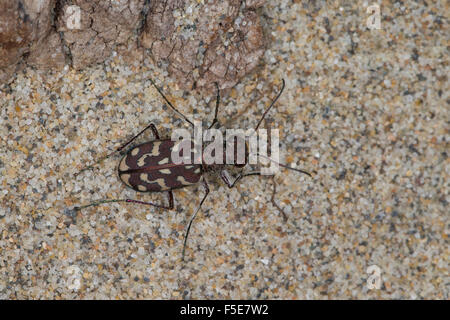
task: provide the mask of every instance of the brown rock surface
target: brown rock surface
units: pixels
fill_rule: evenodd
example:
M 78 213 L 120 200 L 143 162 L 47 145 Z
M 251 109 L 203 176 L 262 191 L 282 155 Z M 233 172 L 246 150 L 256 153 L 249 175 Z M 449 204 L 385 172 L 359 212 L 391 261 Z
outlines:
M 57 23 L 58 31 L 62 32 L 65 46 L 74 68 L 79 69 L 83 68 L 91 64 L 102 62 L 111 55 L 112 51 L 118 49 L 122 46 L 128 46 L 130 42 L 136 41 L 136 33 L 140 27 L 141 19 L 146 3 L 144 0 L 113 1 L 109 2 L 99 0 L 76 0 L 61 6 L 58 15 Z M 67 23 L 67 9 L 71 5 L 77 5 L 80 9 L 80 29 L 68 28 Z
M 213 88 L 214 82 L 218 82 L 222 88 L 231 87 L 246 73 L 254 67 L 263 53 L 262 29 L 259 20 L 259 16 L 252 10 L 263 3 L 263 1 L 250 1 L 249 5 L 241 5 L 241 1 L 234 0 L 220 1 L 211 1 L 203 5 L 198 5 L 188 1 L 173 0 L 165 1 L 159 0 L 151 2 L 145 28 L 141 38 L 143 46 L 151 50 L 153 57 L 157 62 L 164 61 L 168 63 L 168 69 L 170 73 L 180 80 L 182 87 L 186 89 L 197 87 Z
M 166 64 L 169 72 L 184 89 L 199 88 L 213 89 L 215 81 L 224 89 L 232 86 L 256 65 L 263 52 L 263 34 L 256 9 L 265 2 L 261 0 L 250 0 L 243 2 L 239 0 L 211 1 L 204 4 L 196 1 L 179 0 L 155 1 L 141 0 L 103 1 L 76 0 L 72 1 L 58 0 L 44 0 L 40 1 L 24 0 L 0 1 L 0 83 L 8 80 L 21 66 L 31 65 L 41 69 L 59 69 L 68 64 L 77 69 L 82 69 L 90 65 L 103 62 L 115 51 L 122 55 L 128 62 L 141 61 L 147 48 L 155 62 Z M 69 9 L 75 5 L 79 11 L 79 23 L 75 26 L 67 22 L 74 18 Z
M 27 64 L 35 66 L 40 69 L 50 69 L 54 68 L 59 69 L 65 66 L 66 60 L 61 43 L 61 40 L 59 34 L 52 32 L 34 47 L 27 60 Z
M 22 64 L 24 59 L 32 52 L 44 44 L 50 31 L 52 18 L 51 8 L 55 5 L 55 0 L 43 0 L 39 1 L 25 0 L 20 1 L 0 0 L 0 82 L 7 80 Z

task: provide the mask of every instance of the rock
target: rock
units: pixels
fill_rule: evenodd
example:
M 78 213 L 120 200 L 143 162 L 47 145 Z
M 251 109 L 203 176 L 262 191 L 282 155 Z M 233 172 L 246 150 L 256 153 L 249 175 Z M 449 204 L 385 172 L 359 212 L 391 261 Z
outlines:
M 157 0 L 151 2 L 145 28 L 141 38 L 142 45 L 150 50 L 153 57 L 157 62 L 167 62 L 169 73 L 179 80 L 180 86 L 185 89 L 199 88 L 214 89 L 214 82 L 218 82 L 222 89 L 231 87 L 244 75 L 254 67 L 263 53 L 263 36 L 258 14 L 251 9 L 261 5 L 263 1 L 250 1 L 254 7 L 241 6 L 241 1 L 235 0 L 213 0 L 201 5 L 195 2 L 175 0 Z
M 245 4 L 247 8 L 251 8 L 255 9 L 259 7 L 263 6 L 266 1 L 267 0 L 246 0 L 245 3 Z
M 0 83 L 6 81 L 23 66 L 31 65 L 41 69 L 59 69 L 68 64 L 77 69 L 81 69 L 96 63 L 101 63 L 115 52 L 121 54 L 127 63 L 138 63 L 144 59 L 146 49 L 157 63 L 166 63 L 169 72 L 184 89 L 199 88 L 209 90 L 214 90 L 214 82 L 218 82 L 222 89 L 232 87 L 242 77 L 255 67 L 264 50 L 263 35 L 262 29 L 256 9 L 263 4 L 264 0 L 216 0 L 208 1 L 204 4 L 191 0 L 119 0 L 115 1 L 89 0 L 75 0 L 71 1 L 59 0 L 0 0 Z
M 234 86 L 238 80 L 254 68 L 257 64 L 264 51 L 262 40 L 263 34 L 262 29 L 258 22 L 259 18 L 255 12 L 249 11 L 244 14 L 244 19 L 245 25 L 236 26 L 234 31 L 228 31 L 225 37 L 229 40 L 225 40 L 221 37 L 217 37 L 211 44 L 200 69 L 201 78 L 197 82 L 198 87 L 211 87 L 216 82 L 220 83 L 222 88 L 228 88 Z
M 87 0 L 77 0 L 62 6 L 58 11 L 57 27 L 59 32 L 62 32 L 64 45 L 71 60 L 72 66 L 78 70 L 92 64 L 102 62 L 111 55 L 112 52 L 122 46 L 134 46 L 128 42 L 136 42 L 136 34 L 141 25 L 142 14 L 145 12 L 146 0 L 123 0 L 119 1 Z M 80 21 L 79 26 L 72 24 L 70 7 L 75 5 L 79 7 L 79 13 Z
M 36 67 L 40 69 L 60 69 L 64 67 L 66 63 L 66 59 L 64 54 L 62 45 L 60 37 L 56 32 L 52 32 L 40 42 L 36 44 L 34 48 L 31 52 L 28 58 L 27 63 Z
M 24 64 L 25 60 L 31 52 L 37 48 L 46 38 L 50 34 L 52 17 L 51 9 L 55 4 L 55 0 L 42 0 L 38 1 L 28 0 L 18 0 L 14 1 L 8 0 L 2 0 L 0 3 L 0 82 L 5 81 Z

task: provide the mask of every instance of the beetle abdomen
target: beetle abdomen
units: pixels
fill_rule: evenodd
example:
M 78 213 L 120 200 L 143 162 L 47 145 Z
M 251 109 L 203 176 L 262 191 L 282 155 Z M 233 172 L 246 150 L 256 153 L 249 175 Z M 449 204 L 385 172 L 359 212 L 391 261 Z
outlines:
M 170 140 L 158 140 L 144 143 L 133 148 L 121 159 L 119 166 L 119 177 L 126 185 L 137 191 L 148 192 L 166 191 L 172 189 L 178 188 L 197 183 L 201 177 L 201 166 L 197 164 L 188 165 L 184 164 L 174 164 L 171 158 L 171 154 L 174 142 Z

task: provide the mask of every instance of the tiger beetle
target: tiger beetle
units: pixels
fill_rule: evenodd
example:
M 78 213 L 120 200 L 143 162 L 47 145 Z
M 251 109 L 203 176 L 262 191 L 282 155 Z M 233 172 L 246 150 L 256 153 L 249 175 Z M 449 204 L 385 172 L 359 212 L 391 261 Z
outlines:
M 247 144 L 246 148 L 245 163 L 239 163 L 233 162 L 230 166 L 241 169 L 232 182 L 226 168 L 227 164 L 207 164 L 203 162 L 199 164 L 175 164 L 170 157 L 176 142 L 169 139 L 161 139 L 154 124 L 151 123 L 127 142 L 108 155 L 97 161 L 95 165 L 115 154 L 120 152 L 146 131 L 150 128 L 156 140 L 149 141 L 130 148 L 122 158 L 118 167 L 118 174 L 121 181 L 127 186 L 138 192 L 168 192 L 168 205 L 159 204 L 132 199 L 111 199 L 95 201 L 87 205 L 74 207 L 74 212 L 93 206 L 97 206 L 105 203 L 122 202 L 141 204 L 169 210 L 174 209 L 174 201 L 173 190 L 202 182 L 205 189 L 205 193 L 197 209 L 190 219 L 185 232 L 183 245 L 182 258 L 184 260 L 187 241 L 191 225 L 210 191 L 208 184 L 205 178 L 205 173 L 216 173 L 229 188 L 233 188 L 242 178 L 257 175 L 261 175 L 261 171 L 244 172 L 244 168 L 248 163 L 248 155 Z M 179 111 L 167 98 L 159 87 L 150 79 L 152 84 L 168 105 L 176 114 L 194 128 L 194 123 Z M 286 84 L 283 78 L 281 89 L 270 105 L 264 112 L 254 130 L 256 132 L 267 114 L 281 95 Z M 218 112 L 220 101 L 220 90 L 216 82 L 217 95 L 213 123 L 209 126 L 210 130 L 218 121 Z M 279 163 L 282 167 L 311 176 L 308 172 Z M 92 165 L 80 170 L 92 169 Z

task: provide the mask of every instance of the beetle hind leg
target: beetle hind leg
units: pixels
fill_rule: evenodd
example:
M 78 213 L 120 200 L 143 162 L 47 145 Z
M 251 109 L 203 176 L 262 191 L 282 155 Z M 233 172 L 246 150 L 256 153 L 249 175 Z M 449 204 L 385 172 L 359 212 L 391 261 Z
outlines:
M 111 203 L 123 202 L 130 203 L 135 203 L 140 204 L 149 205 L 160 208 L 169 210 L 173 210 L 174 208 L 174 198 L 172 190 L 168 190 L 169 201 L 169 205 L 163 205 L 132 199 L 108 199 L 95 201 L 87 205 L 79 206 L 75 206 L 72 210 L 78 211 L 90 207 L 98 206 L 102 204 Z
M 139 204 L 148 205 L 160 208 L 169 210 L 173 210 L 174 208 L 174 198 L 172 190 L 169 190 L 168 192 L 169 200 L 169 204 L 168 206 L 159 204 L 151 203 L 153 202 L 148 202 L 132 199 L 126 199 L 125 202 L 130 203 L 134 203 Z

